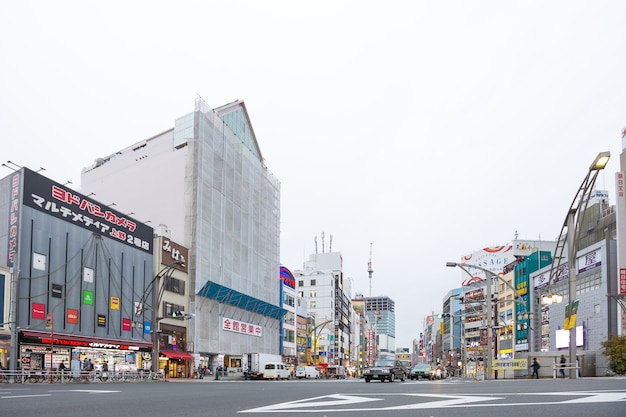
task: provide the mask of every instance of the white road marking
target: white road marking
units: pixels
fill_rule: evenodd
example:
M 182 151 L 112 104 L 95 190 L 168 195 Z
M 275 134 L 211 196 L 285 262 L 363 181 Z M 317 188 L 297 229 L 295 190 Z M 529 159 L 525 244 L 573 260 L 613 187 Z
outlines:
M 82 389 L 75 389 L 71 390 L 51 390 L 47 391 L 52 393 L 59 392 L 79 392 L 92 394 L 109 393 L 113 393 L 122 392 L 119 390 L 106 390 L 86 389 L 88 390 Z
M 21 395 L 5 396 L 1 396 L 0 398 L 4 399 L 21 398 L 40 397 L 48 397 L 52 395 L 48 394 L 34 394 L 32 395 Z
M 390 411 L 424 409 L 439 409 L 463 407 L 503 407 L 537 405 L 561 405 L 572 404 L 618 402 L 626 401 L 626 391 L 605 392 L 581 391 L 573 392 L 568 392 L 534 393 L 518 393 L 500 394 L 499 396 L 461 395 L 414 394 L 388 394 L 384 396 L 433 398 L 437 400 L 418 403 L 384 407 L 341 408 L 342 406 L 383 400 L 383 398 L 376 398 L 357 395 L 345 395 L 337 394 L 317 397 L 296 401 L 284 402 L 262 407 L 239 411 L 239 413 L 269 413 L 292 412 L 296 411 L 301 413 L 338 412 Z M 505 402 L 501 400 L 511 397 L 531 396 L 535 397 L 543 395 L 548 396 L 555 396 L 578 397 L 561 401 Z M 499 401 L 486 404 L 485 401 Z M 317 408 L 330 406 L 334 408 Z

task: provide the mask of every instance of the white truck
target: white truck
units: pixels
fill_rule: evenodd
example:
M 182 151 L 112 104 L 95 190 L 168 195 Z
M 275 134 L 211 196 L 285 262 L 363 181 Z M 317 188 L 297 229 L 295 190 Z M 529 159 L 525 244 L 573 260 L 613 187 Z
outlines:
M 282 363 L 282 359 L 281 355 L 277 354 L 261 353 L 248 353 L 244 355 L 244 369 L 248 369 L 248 377 L 251 379 L 257 379 L 261 380 L 264 379 L 263 372 L 267 363 Z

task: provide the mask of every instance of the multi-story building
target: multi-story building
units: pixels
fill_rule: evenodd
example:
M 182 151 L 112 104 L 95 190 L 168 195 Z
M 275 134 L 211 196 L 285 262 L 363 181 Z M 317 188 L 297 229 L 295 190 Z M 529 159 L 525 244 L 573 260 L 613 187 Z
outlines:
M 443 312 L 441 317 L 443 325 L 441 326 L 442 334 L 442 354 L 440 358 L 440 363 L 444 363 L 451 368 L 456 368 L 463 352 L 462 349 L 462 342 L 463 338 L 462 331 L 462 304 L 460 298 L 462 292 L 462 288 L 455 288 L 447 293 L 443 300 Z
M 308 365 L 314 363 L 310 350 L 311 318 L 308 312 L 308 305 L 304 299 L 296 297 L 296 339 L 297 361 L 298 365 Z
M 281 353 L 284 363 L 289 364 L 292 368 L 298 364 L 297 355 L 296 326 L 296 284 L 294 276 L 288 268 L 281 266 L 280 269 L 282 296 L 282 306 L 286 311 L 281 324 L 282 328 L 281 335 Z
M 293 271 L 297 284 L 297 296 L 306 302 L 312 319 L 311 336 L 311 349 L 314 362 L 323 366 L 334 365 L 348 365 L 350 358 L 351 332 L 351 305 L 349 295 L 349 280 L 344 279 L 341 254 L 337 252 L 311 254 L 303 269 Z
M 12 319 L 10 307 L 11 300 L 10 296 L 11 292 L 11 281 L 12 275 L 10 269 L 2 266 L 0 266 L 0 367 L 7 369 L 10 356 L 11 338 L 11 325 Z
M 375 336 L 375 347 L 377 354 L 381 352 L 395 352 L 395 302 L 389 297 L 383 295 L 378 297 L 365 297 L 365 313 L 373 327 Z
M 369 323 L 365 314 L 365 299 L 361 293 L 357 293 L 352 300 L 352 306 L 354 311 L 353 328 L 353 335 L 354 345 L 353 343 L 352 365 L 357 375 L 362 375 L 363 369 L 371 364 L 368 361 L 368 343 L 367 345 L 368 335 Z
M 582 226 L 577 234 L 576 275 L 576 299 L 578 303 L 575 328 L 577 349 L 580 353 L 584 376 L 604 375 L 608 369 L 608 359 L 603 355 L 601 343 L 606 340 L 610 334 L 618 334 L 618 306 L 617 299 L 614 295 L 618 293 L 619 283 L 617 275 L 617 264 L 616 219 L 614 207 L 608 206 L 608 192 L 593 193 L 586 211 L 583 214 Z M 553 353 L 557 355 L 569 353 L 569 331 L 564 330 L 565 316 L 565 307 L 569 302 L 569 284 L 570 276 L 567 256 L 560 261 L 554 282 L 549 283 L 551 264 L 529 275 L 529 288 L 532 288 L 531 298 L 532 326 L 535 331 L 530 333 L 530 343 L 535 352 Z M 543 302 L 544 295 L 561 295 L 561 302 L 547 304 Z
M 153 360 L 153 368 L 164 372 L 167 368 L 169 378 L 182 377 L 190 377 L 194 371 L 195 359 L 193 355 L 192 342 L 188 338 L 188 325 L 191 319 L 195 318 L 193 314 L 189 313 L 188 256 L 188 248 L 178 244 L 169 238 L 169 231 L 162 227 L 155 230 L 153 284 L 144 295 L 143 300 L 137 304 L 135 318 L 151 322 L 153 336 L 158 347 L 153 354 L 159 352 Z M 208 363 L 200 363 L 199 366 L 208 366 Z M 137 326 L 140 327 L 142 320 L 138 320 Z
M 22 168 L 0 181 L 0 228 L 0 253 L 7 254 L 6 265 L 10 272 L 11 334 L 10 370 L 15 370 L 18 362 L 23 369 L 55 369 L 62 363 L 73 370 L 80 369 L 81 360 L 90 359 L 97 368 L 106 363 L 110 369 L 149 369 L 152 365 L 152 321 L 137 316 L 137 303 L 141 303 L 143 294 L 150 294 L 153 277 L 153 228 L 128 215 L 26 168 Z M 0 297 L 3 302 L 1 309 L 6 312 L 6 297 Z
M 214 367 L 227 367 L 229 374 L 242 375 L 245 361 L 252 352 L 280 354 L 280 333 L 284 310 L 281 306 L 279 246 L 280 184 L 266 166 L 244 103 L 238 101 L 213 109 L 198 98 L 194 111 L 177 119 L 173 128 L 95 161 L 93 165 L 83 169 L 81 186 L 85 193 L 94 193 L 101 200 L 113 203 L 126 213 L 135 212 L 137 217 L 156 225 L 167 225 L 172 239 L 189 248 L 189 309 L 196 317 L 189 322 L 188 335 L 197 363 L 205 362 Z
M 616 198 L 616 218 L 617 252 L 618 284 L 616 288 L 616 293 L 611 296 L 620 304 L 620 311 L 618 315 L 618 335 L 626 335 L 626 126 L 621 131 L 621 143 L 622 151 L 620 154 L 620 166 L 619 171 L 615 174 Z

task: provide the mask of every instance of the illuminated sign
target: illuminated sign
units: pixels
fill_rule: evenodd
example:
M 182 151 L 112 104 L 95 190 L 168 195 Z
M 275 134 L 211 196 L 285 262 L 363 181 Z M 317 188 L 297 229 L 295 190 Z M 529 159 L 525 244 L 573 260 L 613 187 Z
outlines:
M 295 289 L 296 285 L 295 279 L 293 275 L 289 269 L 283 266 L 280 266 L 280 277 L 284 285 L 290 288 Z

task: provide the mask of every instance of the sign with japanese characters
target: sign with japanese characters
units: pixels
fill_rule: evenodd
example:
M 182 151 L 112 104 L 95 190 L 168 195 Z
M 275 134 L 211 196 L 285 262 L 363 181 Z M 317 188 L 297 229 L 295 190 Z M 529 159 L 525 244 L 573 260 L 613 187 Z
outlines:
M 105 236 L 146 252 L 152 254 L 153 229 L 145 224 L 136 222 L 127 216 L 81 194 L 28 169 L 24 168 L 24 181 L 23 204 L 34 209 L 71 223 L 98 234 Z
M 258 325 L 251 324 L 229 318 L 223 317 L 222 320 L 222 330 L 245 334 L 253 336 L 262 337 L 262 326 Z
M 21 174 L 17 172 L 11 176 L 10 192 L 9 199 L 8 231 L 8 242 L 7 261 L 6 266 L 13 267 L 17 256 L 18 232 L 20 213 L 20 204 L 19 206 L 20 195 Z
M 178 244 L 170 239 L 164 237 L 162 244 L 161 251 L 162 249 L 161 260 L 162 264 L 168 265 L 176 261 L 182 262 L 182 264 L 176 266 L 176 270 L 177 269 L 187 273 L 188 248 Z

